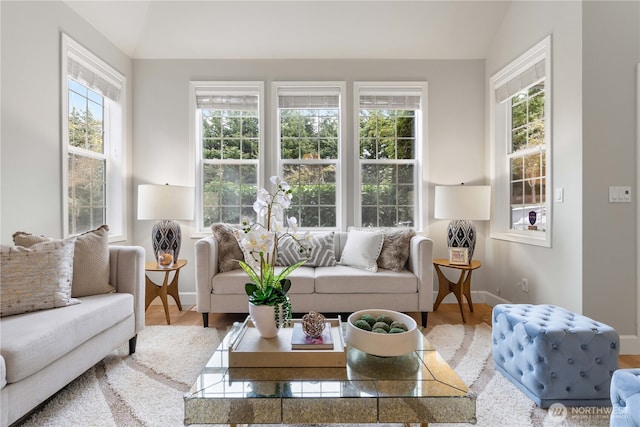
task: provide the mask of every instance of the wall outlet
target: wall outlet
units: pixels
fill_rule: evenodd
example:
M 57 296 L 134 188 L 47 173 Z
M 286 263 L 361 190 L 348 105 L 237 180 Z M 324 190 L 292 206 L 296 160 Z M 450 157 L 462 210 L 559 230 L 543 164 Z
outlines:
M 521 280 L 521 288 L 523 292 L 528 293 L 529 291 L 528 279 L 527 279 L 523 277 Z

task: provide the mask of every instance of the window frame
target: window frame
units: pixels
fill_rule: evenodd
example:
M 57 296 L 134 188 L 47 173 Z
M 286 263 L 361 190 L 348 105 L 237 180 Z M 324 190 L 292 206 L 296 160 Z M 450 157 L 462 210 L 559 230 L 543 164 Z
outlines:
M 551 238 L 553 219 L 553 204 L 552 193 L 553 183 L 552 116 L 552 50 L 551 36 L 548 36 L 514 60 L 491 77 L 489 83 L 490 168 L 492 189 L 494 197 L 493 211 L 490 223 L 490 238 L 551 248 Z M 512 156 L 510 152 L 511 116 L 510 100 L 514 95 L 499 103 L 496 98 L 496 90 L 510 82 L 542 60 L 545 60 L 545 77 L 536 81 L 544 81 L 545 88 L 544 125 L 545 129 L 544 138 L 546 188 L 545 188 L 546 226 L 545 231 L 529 230 L 516 230 L 511 228 L 511 186 L 509 161 Z M 531 82 L 527 88 L 536 84 Z
M 269 171 L 274 171 L 270 175 L 276 174 L 282 177 L 284 164 L 308 164 L 312 165 L 329 164 L 336 164 L 336 227 L 312 227 L 304 226 L 304 220 L 300 229 L 317 231 L 326 230 L 345 230 L 347 226 L 347 220 L 346 201 L 347 193 L 345 177 L 346 147 L 347 121 L 346 98 L 346 82 L 342 81 L 273 81 L 271 89 L 272 97 L 271 101 L 272 109 L 272 140 L 276 146 L 272 152 L 276 152 L 275 157 L 271 159 Z M 294 162 L 281 159 L 280 123 L 279 118 L 279 95 L 337 95 L 339 100 L 339 108 L 338 159 L 330 161 L 320 159 L 315 161 L 310 160 L 306 161 L 298 160 Z M 300 217 L 297 222 L 301 223 Z
M 360 93 L 370 94 L 375 93 L 390 95 L 395 94 L 410 95 L 420 95 L 420 109 L 416 110 L 416 140 L 414 164 L 414 223 L 410 226 L 417 230 L 424 230 L 428 222 L 429 203 L 424 194 L 425 188 L 424 183 L 428 181 L 428 163 L 427 159 L 428 145 L 428 82 L 424 81 L 392 82 L 374 82 L 354 81 L 353 86 L 353 119 L 354 127 L 353 131 L 354 187 L 354 223 L 357 227 L 362 225 L 362 199 L 360 193 L 363 161 L 360 157 Z M 400 162 L 396 159 L 382 161 L 378 164 L 410 164 L 404 159 Z
M 206 162 L 202 158 L 201 116 L 198 112 L 196 98 L 197 94 L 205 92 L 225 94 L 252 94 L 258 96 L 258 127 L 259 131 L 258 160 L 221 160 L 215 163 L 226 164 L 256 164 L 257 184 L 258 188 L 264 187 L 266 182 L 263 171 L 265 170 L 266 159 L 264 107 L 264 100 L 265 94 L 263 81 L 191 81 L 189 91 L 190 139 L 193 143 L 196 175 L 195 180 L 196 184 L 195 199 L 196 206 L 195 219 L 195 236 L 200 237 L 207 235 L 211 231 L 204 223 L 204 206 L 203 193 L 204 179 L 203 166 Z
M 77 154 L 87 157 L 103 159 L 106 161 L 105 172 L 105 193 L 106 217 L 104 223 L 109 224 L 109 242 L 118 242 L 127 240 L 127 229 L 126 202 L 128 195 L 126 181 L 126 160 L 125 156 L 126 138 L 126 110 L 127 88 L 126 77 L 65 33 L 61 33 L 61 132 L 62 148 L 61 152 L 62 170 L 62 228 L 64 237 L 70 237 L 69 216 L 69 181 L 68 158 L 69 154 Z M 70 79 L 68 62 L 71 57 L 85 68 L 93 72 L 114 87 L 119 89 L 118 101 L 115 101 L 95 87 L 91 87 L 79 81 L 79 83 L 91 90 L 103 96 L 103 153 L 99 155 L 91 151 L 69 146 L 69 88 L 68 79 Z M 94 224 L 96 228 L 103 224 Z

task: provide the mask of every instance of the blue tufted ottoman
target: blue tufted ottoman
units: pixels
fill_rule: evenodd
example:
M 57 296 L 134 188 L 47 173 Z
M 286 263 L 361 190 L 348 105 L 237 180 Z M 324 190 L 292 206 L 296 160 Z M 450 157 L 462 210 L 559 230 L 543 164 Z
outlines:
M 542 408 L 547 408 L 555 402 L 570 406 L 611 406 L 609 392 L 611 377 L 618 367 L 619 337 L 616 330 L 604 324 L 553 305 L 500 304 L 493 307 L 492 343 L 495 368 Z
M 611 389 L 610 396 L 613 408 L 610 420 L 610 427 L 640 427 L 640 369 L 635 368 L 633 369 L 621 369 L 614 372 L 611 383 Z

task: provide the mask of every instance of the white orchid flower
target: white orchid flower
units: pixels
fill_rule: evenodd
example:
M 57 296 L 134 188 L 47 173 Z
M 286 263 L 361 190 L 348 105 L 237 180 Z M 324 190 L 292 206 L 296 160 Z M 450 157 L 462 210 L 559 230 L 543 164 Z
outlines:
M 288 227 L 292 229 L 294 233 L 297 231 L 298 227 L 297 219 L 294 217 L 290 217 L 287 219 Z
M 282 181 L 282 179 L 278 176 L 271 176 L 269 181 L 277 187 Z

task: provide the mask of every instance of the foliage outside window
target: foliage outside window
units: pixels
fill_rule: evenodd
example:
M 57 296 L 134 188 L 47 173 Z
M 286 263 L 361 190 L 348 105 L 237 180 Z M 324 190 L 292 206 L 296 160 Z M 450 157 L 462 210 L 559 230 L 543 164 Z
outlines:
M 546 158 L 544 109 L 545 103 L 544 80 L 531 87 L 520 92 L 511 98 L 511 114 L 510 153 L 507 157 L 510 163 L 511 211 L 511 229 L 518 230 L 546 231 Z M 530 216 L 531 211 L 536 214 Z
M 398 86 L 391 89 L 371 86 L 357 88 L 358 98 L 359 148 L 360 170 L 360 222 L 362 226 L 385 227 L 410 226 L 419 226 L 417 205 L 418 189 L 419 148 L 421 143 L 420 125 L 422 121 L 422 89 Z
M 106 170 L 107 160 L 104 148 L 104 97 L 69 77 L 68 82 L 68 103 L 69 107 L 68 128 L 68 193 L 69 231 L 72 235 L 81 233 L 98 227 L 106 222 Z
M 63 132 L 65 143 L 63 153 L 65 163 L 64 178 L 66 190 L 63 203 L 66 220 L 64 235 L 76 235 L 96 228 L 103 224 L 109 224 L 111 239 L 116 240 L 124 238 L 125 223 L 124 218 L 124 201 L 126 197 L 123 182 L 122 148 L 124 139 L 124 109 L 119 100 L 125 99 L 125 77 L 67 36 L 62 36 L 63 92 Z
M 550 246 L 551 211 L 549 201 L 551 181 L 549 172 L 551 168 L 550 130 L 551 86 L 549 77 L 551 64 L 549 36 L 491 78 L 490 89 L 492 100 L 490 106 L 492 150 L 494 154 L 492 164 L 495 204 L 491 222 L 491 237 L 507 240 L 544 246 Z
M 240 87 L 218 83 L 213 86 L 202 84 L 195 84 L 195 96 L 200 184 L 199 191 L 199 228 L 203 230 L 218 222 L 239 224 L 243 217 L 254 218 L 253 205 L 258 187 L 261 138 L 261 108 L 262 88 L 261 84 Z
M 334 228 L 338 226 L 338 214 L 339 176 L 341 121 L 341 88 L 330 86 L 305 88 L 283 85 L 277 87 L 278 116 L 279 162 L 283 179 L 288 182 L 295 197 L 288 211 L 288 215 L 297 217 L 301 228 Z

